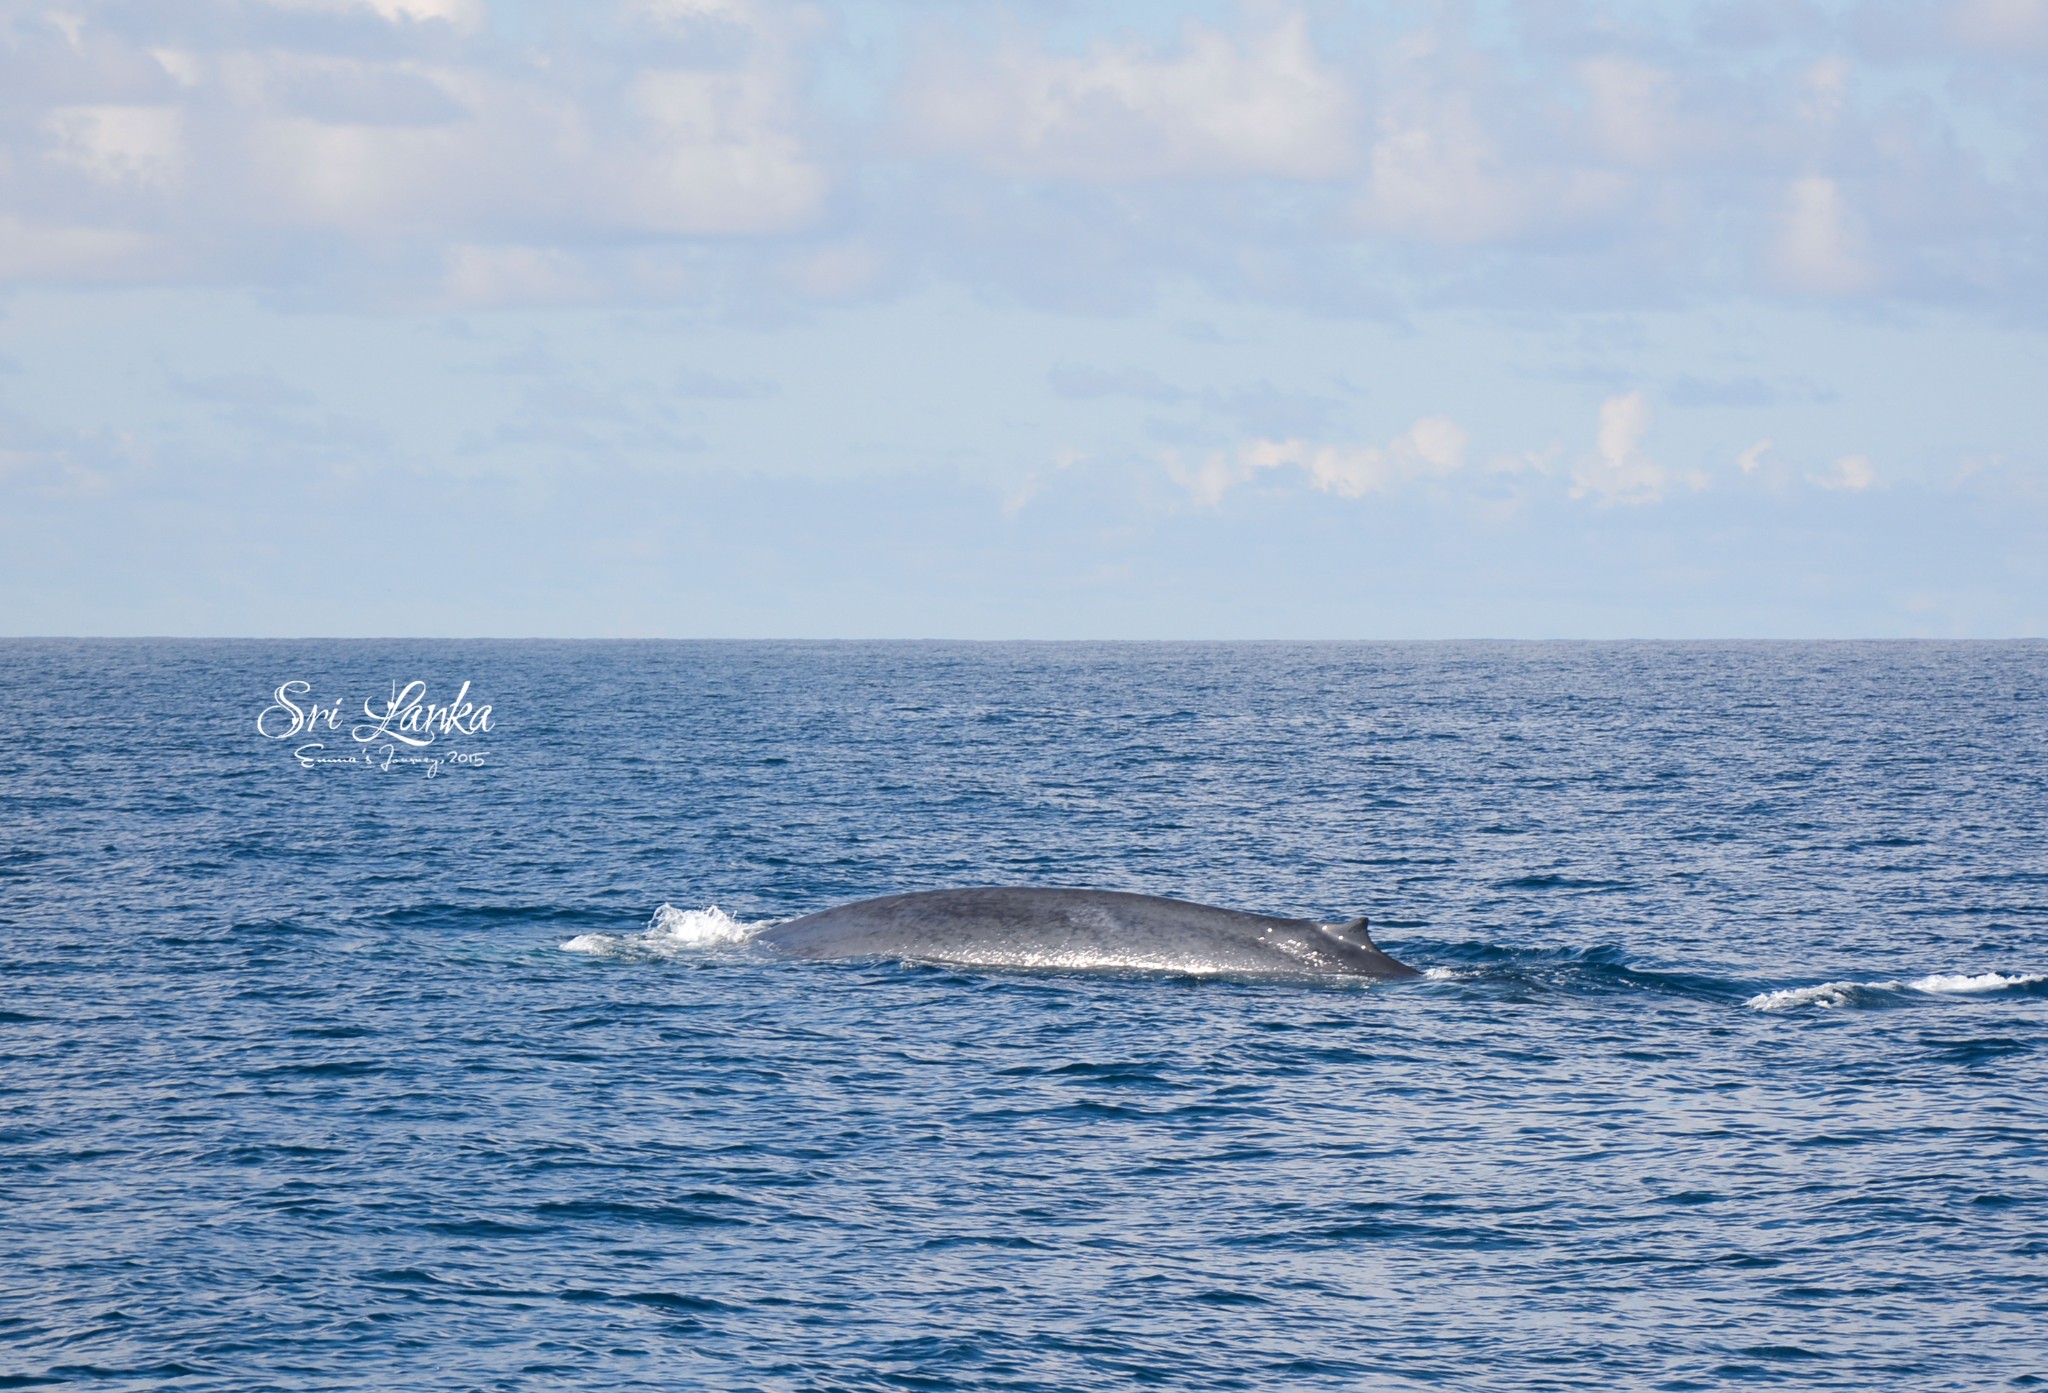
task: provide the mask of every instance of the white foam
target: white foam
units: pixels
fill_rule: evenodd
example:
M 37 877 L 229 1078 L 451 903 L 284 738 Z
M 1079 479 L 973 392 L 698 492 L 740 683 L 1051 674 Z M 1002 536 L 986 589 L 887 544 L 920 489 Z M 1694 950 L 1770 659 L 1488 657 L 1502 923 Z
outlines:
M 586 933 L 560 944 L 562 951 L 619 957 L 683 957 L 715 948 L 742 944 L 776 921 L 744 922 L 733 918 L 714 905 L 703 909 L 681 910 L 665 902 L 655 911 L 644 931 L 628 934 Z
M 1913 992 L 1935 995 L 1974 994 L 2001 991 L 2048 981 L 2048 974 L 2011 974 L 1992 972 L 1980 974 L 1933 974 L 1909 982 L 1894 980 L 1860 982 L 1840 981 L 1762 993 L 1747 1000 L 1745 1005 L 1752 1009 L 1768 1011 L 1785 1010 L 1811 1005 L 1826 1008 L 1845 1007 L 1858 992 Z
M 1958 974 L 1932 975 L 1918 979 L 1908 984 L 1911 990 L 1938 994 L 1977 993 L 2003 990 L 2048 981 L 2048 974 L 2006 974 L 1992 972 L 1971 976 Z
M 1846 1005 L 1850 995 L 1860 985 L 1852 982 L 1832 982 L 1809 987 L 1785 989 L 1760 994 L 1747 1000 L 1745 1005 L 1752 1009 L 1770 1011 L 1791 1009 L 1807 1005 L 1834 1008 Z

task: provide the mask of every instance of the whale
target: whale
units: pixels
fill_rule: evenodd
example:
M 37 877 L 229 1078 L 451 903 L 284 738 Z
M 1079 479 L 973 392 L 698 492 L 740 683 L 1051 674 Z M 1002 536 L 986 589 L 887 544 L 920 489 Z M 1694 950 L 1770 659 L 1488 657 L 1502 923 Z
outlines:
M 854 902 L 796 918 L 762 931 L 754 941 L 777 953 L 800 959 L 884 959 L 961 967 L 1114 970 L 1257 976 L 1333 976 L 1395 981 L 1422 975 L 1379 950 L 1371 940 L 1365 915 L 1338 921 L 1279 917 L 1130 892 L 1044 887 L 979 887 L 902 893 Z

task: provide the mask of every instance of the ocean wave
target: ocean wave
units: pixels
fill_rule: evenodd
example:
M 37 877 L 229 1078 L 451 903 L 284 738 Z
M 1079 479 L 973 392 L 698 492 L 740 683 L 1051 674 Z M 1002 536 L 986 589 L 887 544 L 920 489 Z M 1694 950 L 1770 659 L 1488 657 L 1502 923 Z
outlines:
M 1834 1009 L 1907 993 L 1933 996 L 1970 995 L 2009 991 L 2048 982 L 2048 974 L 2014 974 L 1992 972 L 1977 974 L 1933 974 L 1909 981 L 1891 980 L 1862 982 L 1837 981 L 1759 993 L 1744 1003 L 1753 1010 L 1780 1011 L 1809 1006 Z
M 777 921 L 744 921 L 733 918 L 714 905 L 699 909 L 679 909 L 665 902 L 654 912 L 644 930 L 630 934 L 585 933 L 560 944 L 561 951 L 625 958 L 672 958 L 699 954 L 706 950 L 743 944 Z

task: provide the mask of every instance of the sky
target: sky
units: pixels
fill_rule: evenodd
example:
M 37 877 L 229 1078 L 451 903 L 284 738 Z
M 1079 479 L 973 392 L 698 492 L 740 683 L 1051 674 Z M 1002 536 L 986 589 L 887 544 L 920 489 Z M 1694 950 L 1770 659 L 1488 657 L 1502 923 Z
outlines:
M 1379 4 L 633 0 L 0 0 L 0 634 L 1095 638 L 1686 638 L 2041 637 L 2048 623 L 2048 0 L 1747 0 Z

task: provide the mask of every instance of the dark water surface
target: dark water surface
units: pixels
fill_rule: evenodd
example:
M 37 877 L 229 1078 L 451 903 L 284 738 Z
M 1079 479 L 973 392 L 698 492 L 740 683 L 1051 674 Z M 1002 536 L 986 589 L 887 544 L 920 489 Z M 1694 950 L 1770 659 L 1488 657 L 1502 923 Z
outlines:
M 2048 645 L 936 645 L 12 642 L 0 661 L 0 1384 L 199 1388 L 984 1389 L 1203 1388 L 2015 1388 L 2048 1386 L 2048 708 Z M 886 891 L 993 882 L 1133 888 L 1286 915 L 1372 915 L 1381 945 L 1432 976 L 1389 986 L 773 961 L 742 942 L 743 927 Z M 289 678 L 353 715 L 410 679 L 493 706 L 488 733 L 442 736 L 426 754 L 484 750 L 483 765 L 301 766 L 255 719 Z

